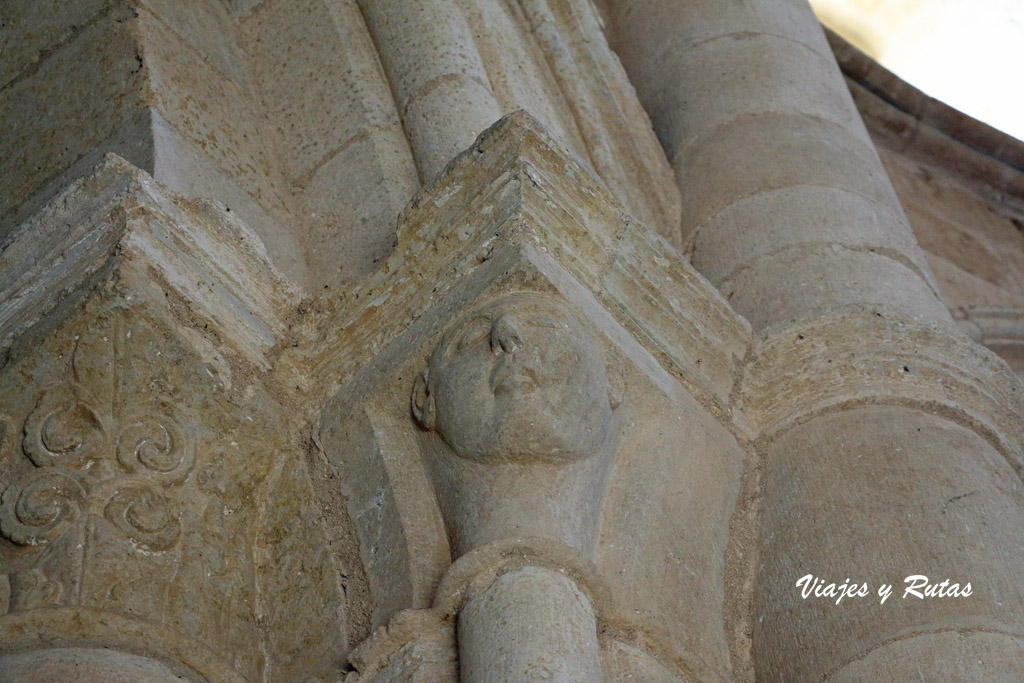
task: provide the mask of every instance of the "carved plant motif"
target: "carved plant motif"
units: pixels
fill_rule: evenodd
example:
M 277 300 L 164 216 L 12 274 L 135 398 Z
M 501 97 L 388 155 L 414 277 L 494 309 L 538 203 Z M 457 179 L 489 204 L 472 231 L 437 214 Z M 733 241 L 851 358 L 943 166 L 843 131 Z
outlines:
M 78 522 L 83 514 L 88 495 L 81 476 L 74 472 L 53 466 L 39 472 L 35 472 L 24 478 L 5 492 L 0 510 L 0 529 L 7 538 L 21 545 L 40 545 L 59 537 L 70 526 Z
M 194 432 L 168 401 L 159 397 L 136 404 L 140 393 L 151 397 L 153 387 L 160 387 L 159 376 L 144 383 L 138 381 L 161 371 L 153 333 L 133 320 L 130 312 L 116 307 L 103 313 L 77 337 L 69 368 L 72 381 L 66 386 L 43 395 L 24 423 L 22 451 L 34 467 L 16 480 L 0 501 L 0 532 L 16 544 L 36 546 L 55 541 L 74 525 L 83 523 L 90 510 L 99 510 L 122 534 L 149 552 L 170 549 L 180 536 L 181 524 L 167 496 L 168 488 L 186 480 L 195 459 Z
M 85 465 L 92 460 L 101 456 L 105 446 L 105 431 L 100 419 L 91 407 L 75 399 L 48 395 L 30 415 L 25 425 L 23 448 L 25 453 L 37 467 L 61 465 L 72 467 Z
M 178 483 L 186 477 L 192 468 L 195 452 L 191 431 L 183 426 L 175 419 L 169 406 L 155 405 L 127 416 L 117 442 L 116 453 L 117 461 L 129 473 L 145 475 L 152 480 L 167 484 Z
M 0 534 L 11 542 L 0 542 L 4 570 L 8 573 L 9 599 L 0 596 L 0 611 L 25 612 L 52 606 L 98 610 L 158 623 L 225 654 L 248 680 L 258 680 L 262 657 L 255 614 L 255 583 L 243 509 L 269 470 L 268 463 L 248 461 L 250 447 L 240 433 L 211 446 L 212 456 L 198 464 L 196 413 L 217 419 L 216 427 L 234 428 L 238 419 L 235 406 L 225 399 L 205 414 L 221 386 L 184 339 L 160 319 L 126 306 L 126 297 L 111 301 L 96 297 L 81 315 L 18 362 L 0 373 L 5 409 L 24 413 L 0 415 L 0 491 Z
M 53 578 L 38 568 L 28 571 L 17 573 L 11 576 L 11 610 L 16 611 L 41 605 L 59 605 L 64 595 L 64 588 L 60 581 Z
M 150 406 L 150 410 L 140 409 L 115 426 L 116 441 L 108 440 L 102 419 L 86 404 L 69 402 L 49 403 L 44 400 L 26 421 L 24 451 L 38 470 L 27 473 L 6 492 L 0 505 L 0 529 L 7 538 L 21 545 L 39 545 L 59 537 L 68 526 L 79 520 L 85 505 L 104 502 L 94 500 L 98 496 L 111 496 L 104 505 L 105 516 L 128 536 L 150 550 L 164 550 L 174 543 L 180 533 L 180 525 L 165 496 L 165 487 L 183 481 L 188 475 L 194 461 L 195 447 L 191 429 L 182 426 L 166 406 Z
M 152 551 L 160 551 L 171 547 L 179 538 L 181 531 L 180 523 L 170 508 L 164 494 L 153 483 L 143 480 L 133 480 L 121 484 L 110 498 L 104 509 L 104 517 L 124 533 L 146 549 Z

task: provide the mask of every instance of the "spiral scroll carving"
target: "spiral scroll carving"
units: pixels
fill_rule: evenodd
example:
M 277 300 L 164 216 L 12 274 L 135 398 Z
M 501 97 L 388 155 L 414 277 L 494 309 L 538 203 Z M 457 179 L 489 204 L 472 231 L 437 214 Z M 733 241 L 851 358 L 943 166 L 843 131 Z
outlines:
M 86 502 L 87 490 L 73 473 L 57 468 L 47 468 L 23 480 L 6 491 L 0 504 L 0 529 L 5 537 L 20 545 L 40 545 L 55 539 L 80 518 Z
M 47 467 L 61 465 L 77 466 L 97 456 L 102 452 L 105 440 L 105 431 L 101 419 L 92 408 L 80 401 L 70 399 L 62 400 L 43 401 L 31 414 L 25 424 L 24 451 L 37 467 Z
M 181 527 L 179 520 L 171 509 L 165 496 L 149 482 L 141 481 L 133 481 L 120 484 L 104 508 L 104 517 L 127 535 L 146 549 L 156 551 L 165 550 L 173 545 L 180 537 Z
M 194 461 L 194 445 L 191 432 L 185 428 L 165 410 L 155 410 L 129 421 L 122 431 L 118 440 L 116 456 L 119 462 L 129 473 L 140 474 L 163 483 L 172 483 L 185 479 Z

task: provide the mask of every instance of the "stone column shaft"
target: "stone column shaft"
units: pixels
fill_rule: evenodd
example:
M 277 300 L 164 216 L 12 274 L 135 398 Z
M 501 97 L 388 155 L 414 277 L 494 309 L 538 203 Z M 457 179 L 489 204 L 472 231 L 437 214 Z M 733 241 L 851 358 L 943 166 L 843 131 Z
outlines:
M 700 0 L 686 3 L 623 2 L 615 9 L 619 51 L 673 166 L 683 198 L 683 234 L 693 250 L 693 264 L 725 293 L 736 310 L 759 328 L 842 308 L 857 309 L 881 305 L 907 317 L 947 321 L 949 316 L 931 287 L 929 271 L 813 13 L 804 0 L 760 0 L 740 4 Z
M 602 680 L 595 613 L 588 597 L 564 574 L 547 569 L 527 566 L 499 576 L 488 588 L 468 601 L 459 615 L 458 637 L 461 656 L 460 663 L 461 680 L 465 683 L 527 682 L 531 681 L 598 682 Z
M 1017 384 L 1008 371 L 996 370 L 954 332 L 948 312 L 936 295 L 925 263 L 812 12 L 804 0 L 754 0 L 742 3 L 693 0 L 685 3 L 619 2 L 613 10 L 621 56 L 673 165 L 683 197 L 683 225 L 696 265 L 766 337 L 752 355 L 745 380 L 763 461 L 760 567 L 753 591 L 754 661 L 759 681 L 909 680 L 926 674 L 966 681 L 1014 680 L 1024 665 L 1024 595 L 1011 579 L 1024 559 L 1024 517 L 1019 500 L 1020 481 L 1012 469 L 1020 447 L 998 403 L 972 400 Z M 894 583 L 897 596 L 888 603 L 802 599 L 794 582 L 810 572 L 830 582 Z M 903 600 L 903 578 L 912 574 L 975 585 L 973 598 Z
M 436 0 L 412 3 L 374 0 L 360 0 L 360 6 L 376 45 L 394 95 L 399 114 L 411 143 L 421 179 L 426 183 L 433 179 L 457 153 L 471 144 L 478 134 L 500 118 L 501 111 L 492 91 L 486 71 L 464 16 L 455 3 Z

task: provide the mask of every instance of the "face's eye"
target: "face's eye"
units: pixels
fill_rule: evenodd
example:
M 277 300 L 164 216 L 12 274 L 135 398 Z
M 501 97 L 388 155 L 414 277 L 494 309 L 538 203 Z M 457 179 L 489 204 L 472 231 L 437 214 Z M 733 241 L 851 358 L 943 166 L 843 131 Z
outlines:
M 455 350 L 463 350 L 485 341 L 489 338 L 492 322 L 488 318 L 480 317 L 476 317 L 466 323 L 465 327 L 455 346 Z

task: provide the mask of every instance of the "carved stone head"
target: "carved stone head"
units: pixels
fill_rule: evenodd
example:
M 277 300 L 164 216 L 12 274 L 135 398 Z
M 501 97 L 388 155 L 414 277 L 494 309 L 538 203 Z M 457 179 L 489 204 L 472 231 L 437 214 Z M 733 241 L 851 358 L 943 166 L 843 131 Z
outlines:
M 418 378 L 411 397 L 414 416 L 425 429 L 435 430 L 457 456 L 477 461 L 524 462 L 534 460 L 565 462 L 597 454 L 607 437 L 613 404 L 601 348 L 593 335 L 565 305 L 552 298 L 532 293 L 515 293 L 497 298 L 461 317 L 447 330 L 424 372 Z

